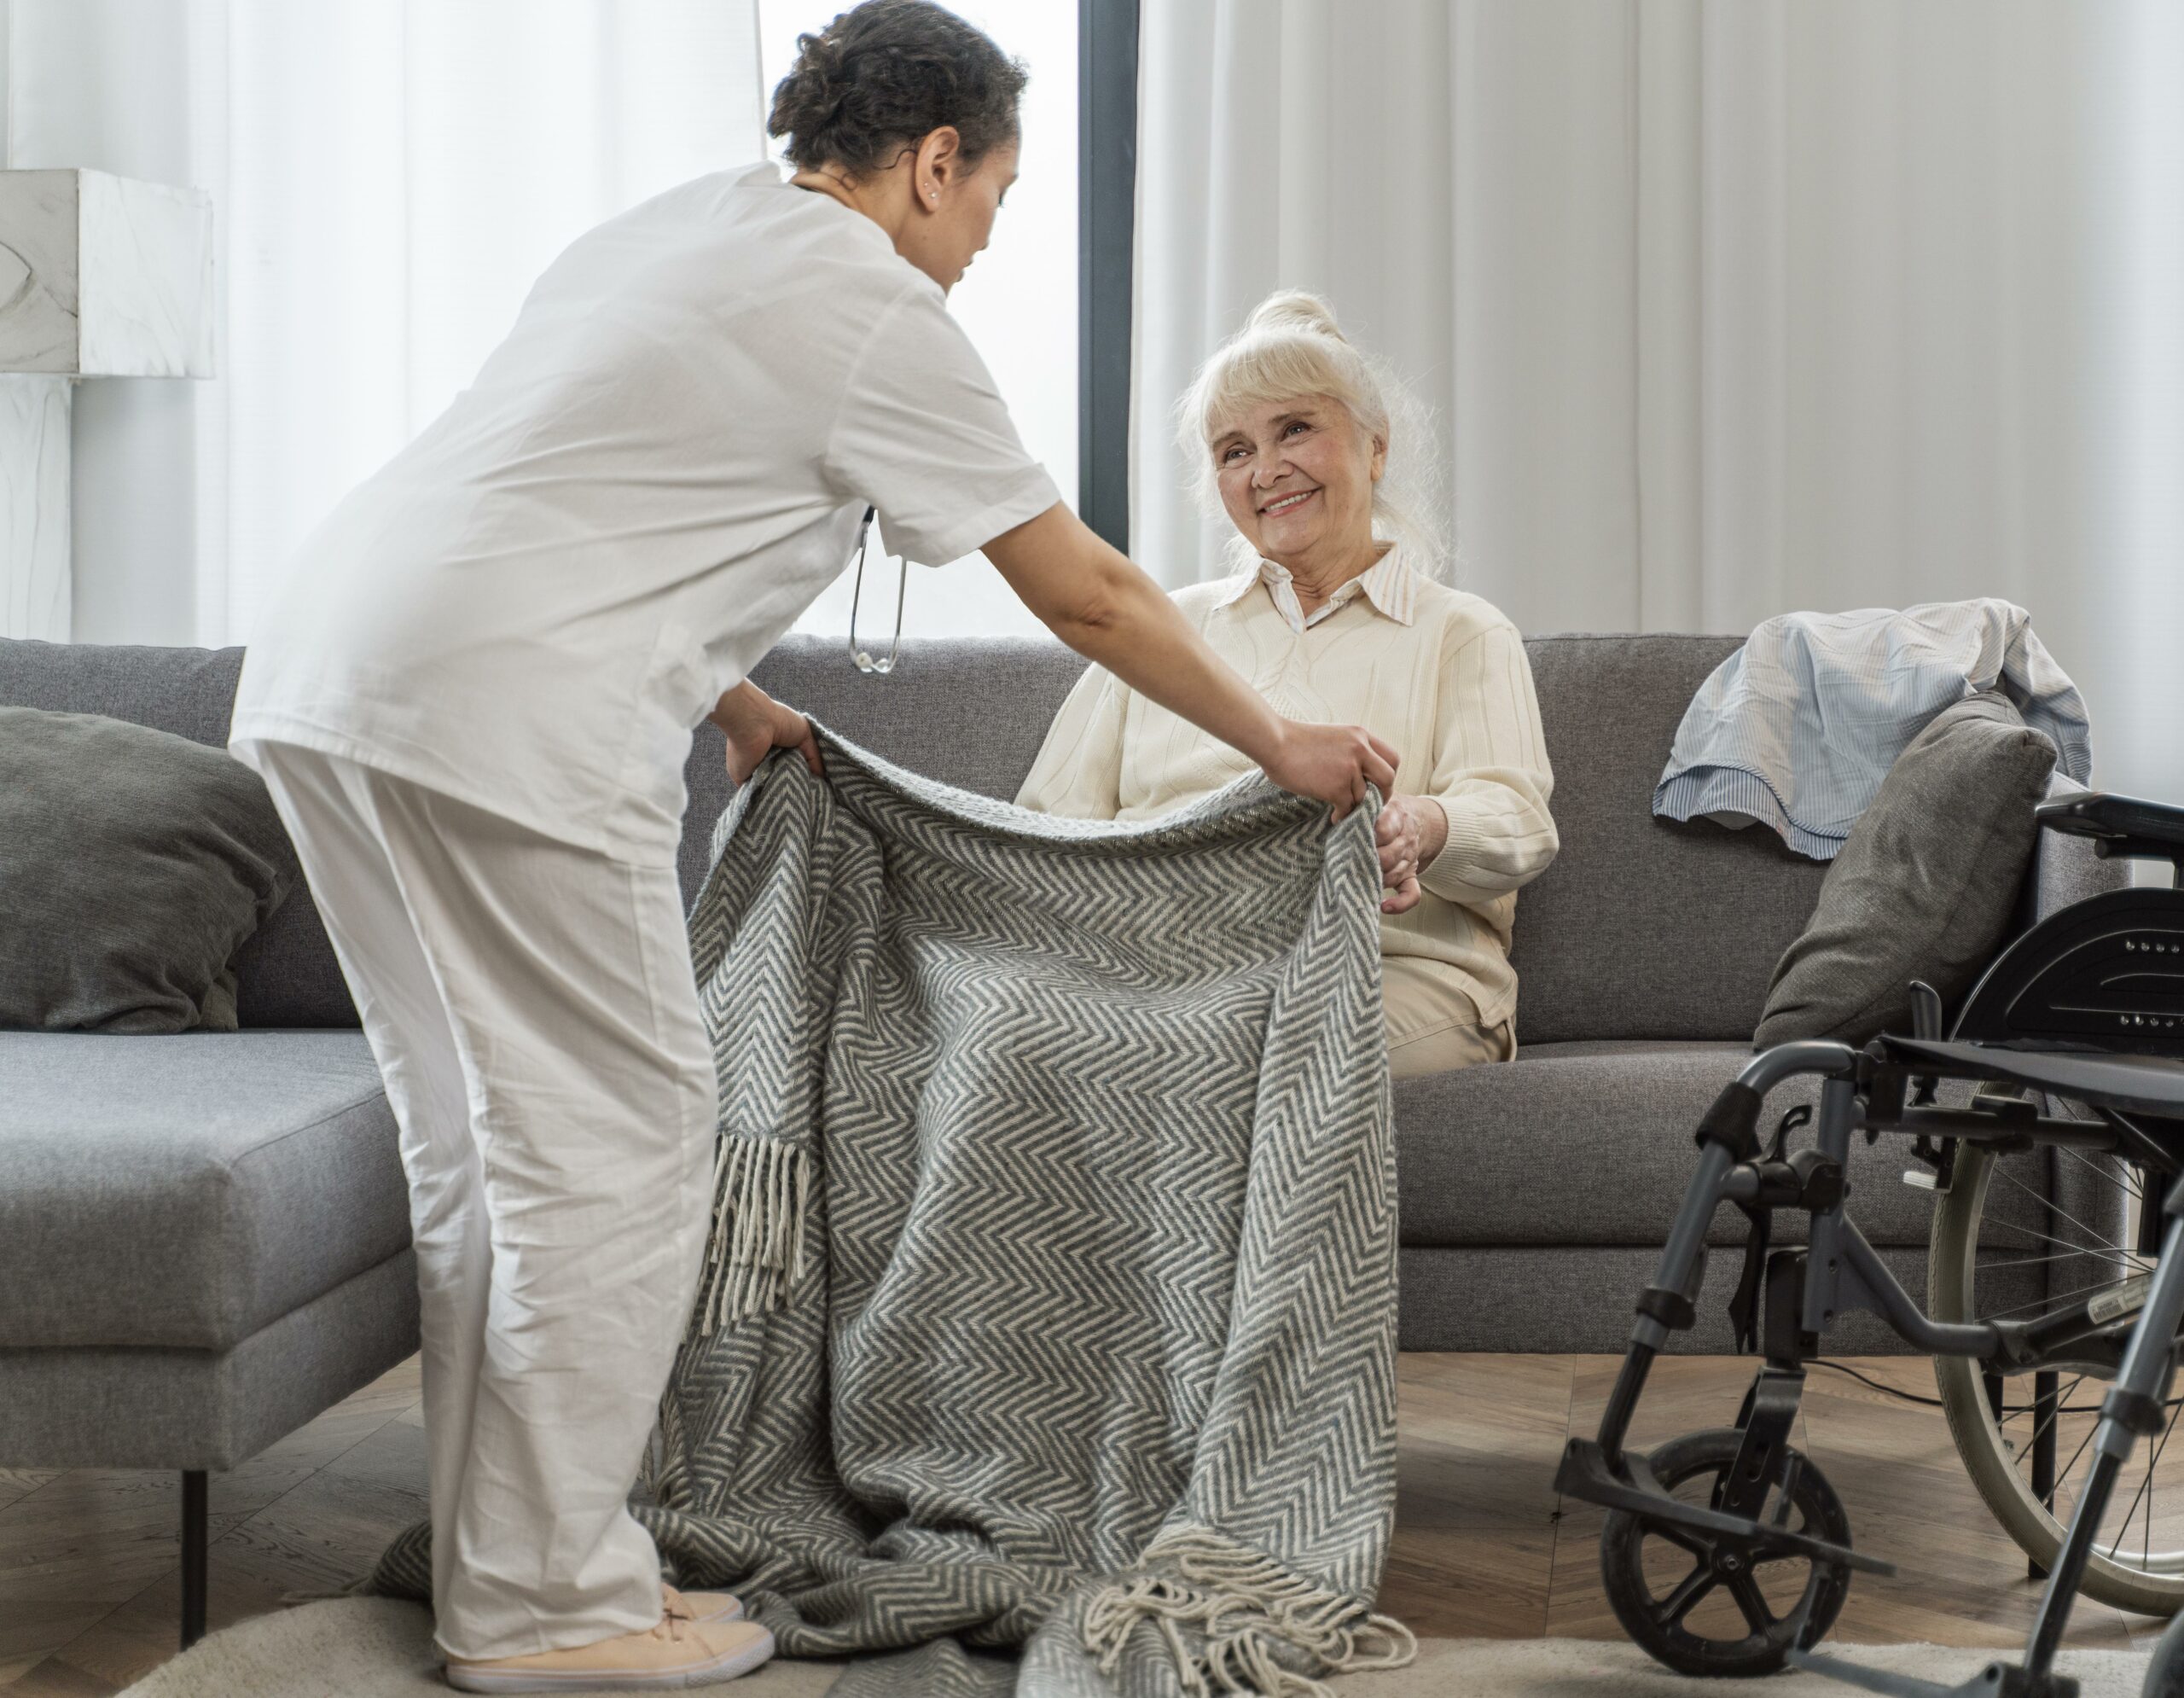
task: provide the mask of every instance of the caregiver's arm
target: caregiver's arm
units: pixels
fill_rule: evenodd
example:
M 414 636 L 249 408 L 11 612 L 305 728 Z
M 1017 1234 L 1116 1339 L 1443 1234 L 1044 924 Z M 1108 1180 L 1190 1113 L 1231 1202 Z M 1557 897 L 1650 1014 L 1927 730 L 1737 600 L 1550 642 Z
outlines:
M 1363 799 L 1368 781 L 1386 794 L 1392 784 L 1397 756 L 1389 747 L 1359 727 L 1305 724 L 1285 719 L 1216 654 L 1164 592 L 1126 557 L 1097 537 L 1066 504 L 1059 503 L 988 542 L 983 550 L 1030 610 L 1071 648 L 1101 666 L 1127 686 L 1240 751 L 1282 788 L 1331 803 L 1338 820 Z

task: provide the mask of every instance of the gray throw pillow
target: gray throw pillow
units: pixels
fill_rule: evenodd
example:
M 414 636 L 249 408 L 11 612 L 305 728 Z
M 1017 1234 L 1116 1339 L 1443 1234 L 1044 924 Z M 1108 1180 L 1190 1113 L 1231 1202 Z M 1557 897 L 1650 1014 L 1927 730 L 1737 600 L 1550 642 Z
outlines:
M 1882 1032 L 1910 1030 L 1909 981 L 1924 979 L 1953 1007 L 2002 941 L 2038 833 L 2033 808 L 2044 796 L 2057 752 L 2047 736 L 2026 727 L 2006 696 L 1985 692 L 1956 703 L 1935 718 L 1901 753 L 1829 869 L 1810 921 L 1776 967 L 1754 1044 L 1757 1049 L 1794 1039 L 1827 1038 L 1860 1045 Z
M 147 1034 L 237 1026 L 231 957 L 285 896 L 286 834 L 261 779 L 226 752 L 161 731 L 104 717 L 0 707 L 0 1026 Z

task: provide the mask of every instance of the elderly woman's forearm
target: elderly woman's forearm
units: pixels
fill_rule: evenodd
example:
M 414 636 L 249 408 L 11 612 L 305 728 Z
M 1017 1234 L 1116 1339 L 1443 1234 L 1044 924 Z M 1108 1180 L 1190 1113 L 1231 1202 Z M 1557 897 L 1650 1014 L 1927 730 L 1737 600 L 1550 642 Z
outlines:
M 1434 893 L 1455 902 L 1484 902 L 1519 888 L 1546 869 L 1559 852 L 1559 834 L 1548 810 L 1545 796 L 1519 776 L 1511 782 L 1473 779 L 1455 791 L 1433 797 L 1448 820 L 1448 836 L 1439 853 L 1420 869 L 1420 882 Z

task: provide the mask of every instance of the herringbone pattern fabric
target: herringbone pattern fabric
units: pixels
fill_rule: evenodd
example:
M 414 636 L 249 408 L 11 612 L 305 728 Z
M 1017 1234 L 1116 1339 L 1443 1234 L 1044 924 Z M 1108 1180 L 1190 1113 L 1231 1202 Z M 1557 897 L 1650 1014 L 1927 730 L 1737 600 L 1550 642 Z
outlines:
M 663 1403 L 660 1463 L 636 1500 L 682 1587 L 734 1587 L 790 1656 L 857 1656 L 837 1694 L 1171 1695 L 1221 1689 L 1310 1691 L 1310 1676 L 1405 1656 L 1409 1635 L 1369 1611 L 1391 1526 L 1394 1497 L 1396 1195 L 1378 966 L 1378 872 L 1368 807 L 1330 829 L 1322 808 L 1252 778 L 1149 826 L 1054 820 L 929 783 L 822 734 L 826 782 L 778 757 L 730 805 L 690 925 L 721 1082 L 722 1191 L 717 1258 Z M 427 1534 L 414 1529 L 381 1560 L 378 1589 L 423 1591 Z

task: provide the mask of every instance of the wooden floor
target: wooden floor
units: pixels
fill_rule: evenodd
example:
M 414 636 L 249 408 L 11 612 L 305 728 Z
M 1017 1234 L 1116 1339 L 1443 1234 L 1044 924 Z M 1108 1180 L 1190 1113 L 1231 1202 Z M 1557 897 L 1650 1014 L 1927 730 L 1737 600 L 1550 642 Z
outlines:
M 1611 1358 L 1413 1355 L 1403 1357 L 1399 1518 L 1381 1603 L 1424 1636 L 1620 1637 L 1598 1579 L 1598 1511 L 1558 1502 L 1551 1478 L 1566 1435 L 1593 1429 L 1618 1364 Z M 12 1698 L 106 1698 L 174 1654 L 178 1613 L 179 1476 L 125 1472 L 0 1470 L 0 1686 Z M 1836 1634 L 1850 1641 L 2006 1644 L 2021 1640 L 2037 1597 L 2019 1554 L 1989 1519 L 1957 1462 L 1939 1412 L 1897 1404 L 1850 1379 L 1816 1369 L 1809 1378 L 1798 1439 L 1846 1499 L 1859 1547 L 1898 1562 L 1900 1578 L 1856 1577 Z M 282 1607 L 284 1594 L 335 1590 L 366 1571 L 391 1534 L 424 1514 L 425 1457 L 415 1358 L 244 1466 L 211 1480 L 210 1622 L 215 1627 Z M 1631 1440 L 1644 1448 L 1694 1428 L 1731 1424 L 1753 1366 L 1748 1359 L 1668 1358 L 1658 1365 Z M 2150 1646 L 2160 1624 L 2082 1600 L 2074 1615 L 2071 1642 L 2100 1647 Z M 1932 1375 L 1922 1360 L 1886 1359 L 1855 1364 L 1892 1385 L 1931 1395 Z

